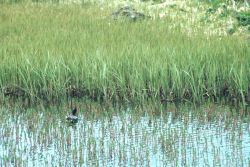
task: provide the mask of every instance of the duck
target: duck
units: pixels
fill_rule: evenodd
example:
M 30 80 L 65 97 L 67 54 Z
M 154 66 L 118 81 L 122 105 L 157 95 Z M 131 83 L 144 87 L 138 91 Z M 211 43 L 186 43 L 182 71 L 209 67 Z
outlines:
M 71 114 L 66 117 L 66 120 L 70 123 L 77 123 L 78 122 L 77 109 L 78 108 L 74 107 L 71 112 Z

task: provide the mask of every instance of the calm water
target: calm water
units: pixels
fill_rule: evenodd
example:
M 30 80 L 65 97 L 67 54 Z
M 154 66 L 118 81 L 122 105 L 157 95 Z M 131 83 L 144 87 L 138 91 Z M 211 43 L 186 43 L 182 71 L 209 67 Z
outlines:
M 71 125 L 65 122 L 66 109 L 40 109 L 30 109 L 26 110 L 9 108 L 1 108 L 0 129 L 0 166 L 110 166 L 243 166 L 250 167 L 250 129 L 248 116 L 242 116 L 241 118 L 236 114 L 224 111 L 226 109 L 214 107 L 213 109 L 205 108 L 195 111 L 187 109 L 182 111 L 182 109 L 176 110 L 162 109 L 159 111 L 150 110 L 143 112 L 128 108 L 118 112 L 112 110 L 112 114 L 104 114 L 108 111 L 82 112 L 79 113 L 80 121 L 75 125 Z

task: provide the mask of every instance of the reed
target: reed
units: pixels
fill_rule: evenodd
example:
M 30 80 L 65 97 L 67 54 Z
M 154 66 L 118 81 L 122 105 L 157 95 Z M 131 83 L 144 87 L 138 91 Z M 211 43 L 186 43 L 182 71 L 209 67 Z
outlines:
M 102 10 L 93 6 L 29 4 L 8 5 L 4 4 L 0 6 L 0 60 L 0 86 L 2 94 L 12 96 L 19 96 L 26 97 L 34 101 L 41 99 L 46 101 L 50 101 L 68 96 L 79 97 L 85 97 L 96 100 L 133 101 L 144 101 L 150 99 L 159 100 L 163 102 L 174 101 L 190 101 L 201 102 L 208 99 L 212 101 L 224 100 L 241 102 L 246 103 L 249 98 L 250 82 L 250 49 L 248 41 L 236 36 L 226 36 L 222 37 L 205 35 L 201 29 L 199 33 L 188 34 L 179 27 L 175 20 L 167 19 L 162 20 L 152 19 L 136 22 L 111 20 L 109 8 Z

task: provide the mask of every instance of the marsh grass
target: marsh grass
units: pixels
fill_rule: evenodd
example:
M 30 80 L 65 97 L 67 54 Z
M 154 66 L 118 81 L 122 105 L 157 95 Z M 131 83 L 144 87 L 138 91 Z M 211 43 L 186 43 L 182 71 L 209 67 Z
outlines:
M 143 101 L 151 99 L 159 100 L 163 102 L 176 101 L 182 101 L 201 102 L 206 100 L 213 101 L 221 100 L 246 103 L 249 98 L 250 69 L 249 42 L 239 37 L 232 36 L 224 37 L 203 35 L 202 30 L 198 33 L 186 34 L 172 19 L 156 20 L 149 19 L 137 22 L 132 22 L 125 20 L 114 21 L 110 16 L 111 11 L 107 7 L 102 10 L 93 6 L 29 4 L 7 5 L 0 5 L 0 60 L 0 86 L 2 94 L 13 97 L 24 97 L 29 99 L 33 102 L 40 100 L 50 102 L 69 97 L 84 97 L 99 101 Z

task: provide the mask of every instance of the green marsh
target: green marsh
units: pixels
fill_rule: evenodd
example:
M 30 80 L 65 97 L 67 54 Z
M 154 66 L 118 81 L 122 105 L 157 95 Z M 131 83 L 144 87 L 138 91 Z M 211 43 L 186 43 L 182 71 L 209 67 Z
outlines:
M 86 3 L 60 2 L 56 3 L 40 2 L 0 0 L 0 156 L 0 166 L 160 166 L 250 166 L 250 129 L 249 122 L 250 84 L 250 50 L 248 37 L 242 35 L 247 25 L 236 30 L 232 21 L 229 34 L 225 35 L 223 27 L 233 10 L 220 4 L 215 8 L 210 8 L 199 1 L 194 2 L 197 6 L 193 8 L 183 8 L 184 1 L 162 9 L 163 3 L 149 6 L 156 9 L 144 14 L 151 16 L 143 20 L 133 21 L 126 19 L 112 19 L 111 14 L 115 10 L 114 3 Z M 77 125 L 66 123 L 66 117 L 74 105 L 79 109 Z M 219 22 L 209 25 L 214 19 Z M 159 13 L 153 14 L 157 9 Z M 209 30 L 213 26 L 217 28 Z
M 40 4 L 21 3 L 13 5 L 1 4 L 0 9 L 0 87 L 3 96 L 24 97 L 34 101 L 45 101 L 49 102 L 64 99 L 68 96 L 84 97 L 96 100 L 106 100 L 131 102 L 132 101 L 144 101 L 148 99 L 160 100 L 164 102 L 173 101 L 190 101 L 194 102 L 215 101 L 221 100 L 247 103 L 250 98 L 250 53 L 249 41 L 237 36 L 207 36 L 201 31 L 190 34 L 182 30 L 175 21 L 167 18 L 163 19 L 148 19 L 137 22 L 114 20 L 110 17 L 111 9 L 107 8 L 100 9 L 94 6 Z

